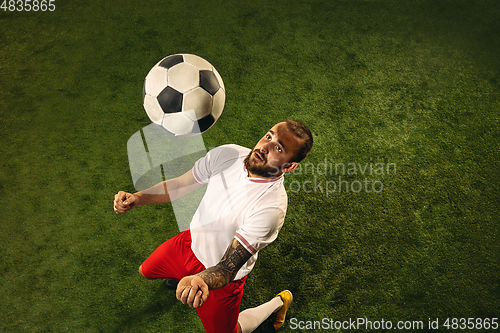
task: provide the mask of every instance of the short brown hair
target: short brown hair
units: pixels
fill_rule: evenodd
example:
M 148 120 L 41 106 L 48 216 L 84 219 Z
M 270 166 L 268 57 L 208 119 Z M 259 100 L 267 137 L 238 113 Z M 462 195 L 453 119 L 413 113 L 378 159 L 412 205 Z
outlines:
M 298 163 L 304 159 L 309 153 L 312 147 L 313 143 L 313 137 L 311 132 L 307 126 L 301 122 L 293 119 L 289 119 L 285 121 L 289 129 L 300 139 L 304 140 L 304 144 L 290 161 L 291 162 L 296 162 Z

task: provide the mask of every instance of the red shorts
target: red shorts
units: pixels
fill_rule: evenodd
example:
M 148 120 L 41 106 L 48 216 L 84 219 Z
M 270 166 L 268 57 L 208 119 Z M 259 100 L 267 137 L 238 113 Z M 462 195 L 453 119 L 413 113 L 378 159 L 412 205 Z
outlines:
M 197 259 L 191 249 L 191 237 L 189 228 L 176 236 L 168 240 L 158 247 L 146 260 L 142 265 L 142 272 L 144 276 L 153 279 L 172 279 L 179 280 L 186 276 L 196 274 L 206 269 L 202 263 Z M 237 321 L 240 310 L 240 306 L 243 293 L 243 289 L 246 277 L 230 283 L 221 289 L 211 290 L 208 299 L 197 311 L 207 333 L 233 333 L 237 332 Z

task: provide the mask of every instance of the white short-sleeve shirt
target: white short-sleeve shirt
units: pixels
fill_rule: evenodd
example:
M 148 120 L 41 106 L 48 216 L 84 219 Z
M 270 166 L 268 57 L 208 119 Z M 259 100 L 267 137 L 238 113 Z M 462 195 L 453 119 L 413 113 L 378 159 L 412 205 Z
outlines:
M 193 173 L 195 180 L 202 184 L 209 183 L 206 192 L 198 208 L 193 217 L 190 227 L 192 242 L 191 248 L 198 259 L 206 268 L 214 266 L 219 263 L 231 242 L 235 238 L 253 255 L 243 266 L 236 275 L 235 280 L 240 279 L 248 274 L 254 266 L 259 251 L 275 240 L 283 224 L 287 206 L 287 195 L 283 185 L 283 176 L 270 180 L 266 179 L 249 177 L 244 165 L 244 159 L 251 150 L 237 145 L 224 145 L 209 151 L 207 155 L 196 162 L 193 168 Z

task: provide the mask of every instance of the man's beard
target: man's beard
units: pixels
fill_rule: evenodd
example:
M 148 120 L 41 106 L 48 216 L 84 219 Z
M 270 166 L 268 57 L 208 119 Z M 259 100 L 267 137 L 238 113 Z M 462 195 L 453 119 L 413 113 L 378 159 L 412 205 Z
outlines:
M 266 178 L 274 178 L 278 174 L 279 168 L 267 165 L 267 159 L 261 154 L 259 150 L 252 150 L 247 156 L 244 160 L 244 164 L 247 171 L 253 174 Z M 257 165 L 254 160 L 251 160 L 252 156 L 255 151 L 259 152 L 260 155 L 264 160 L 262 165 Z

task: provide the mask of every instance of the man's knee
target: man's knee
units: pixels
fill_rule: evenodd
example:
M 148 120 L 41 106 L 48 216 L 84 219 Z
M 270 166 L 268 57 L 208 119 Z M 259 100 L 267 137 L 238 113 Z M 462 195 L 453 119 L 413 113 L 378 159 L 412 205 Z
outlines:
M 144 274 L 142 270 L 142 265 L 140 265 L 139 268 L 139 273 L 142 277 L 147 278 Z

